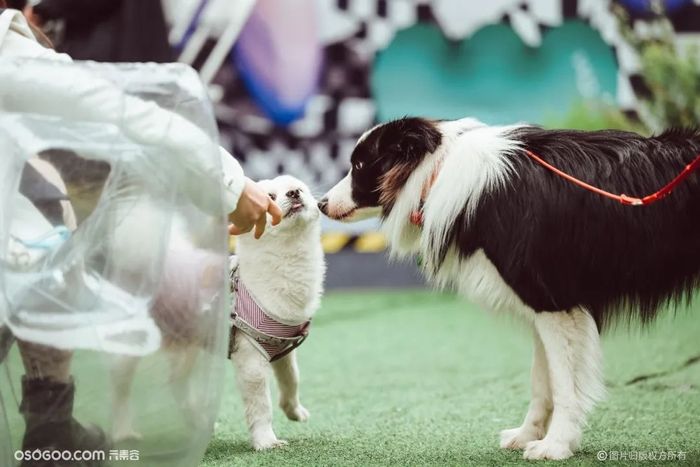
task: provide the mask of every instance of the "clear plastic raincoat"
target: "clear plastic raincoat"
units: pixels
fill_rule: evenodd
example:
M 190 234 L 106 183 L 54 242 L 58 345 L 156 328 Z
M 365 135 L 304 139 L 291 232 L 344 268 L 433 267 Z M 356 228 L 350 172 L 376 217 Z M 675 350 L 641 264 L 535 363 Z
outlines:
M 96 424 L 115 440 L 104 455 L 108 466 L 129 460 L 129 465 L 193 466 L 198 463 L 209 439 L 219 399 L 227 342 L 226 213 L 234 209 L 243 184 L 241 168 L 216 144 L 217 133 L 209 102 L 194 70 L 182 65 L 72 63 L 69 59 L 56 60 L 5 58 L 0 54 L 0 331 L 0 465 L 13 465 L 22 439 L 23 422 L 18 413 L 18 387 L 23 368 L 13 343 L 15 339 L 75 352 L 71 367 L 76 389 L 74 411 L 80 420 Z M 48 164 L 59 176 L 77 220 L 47 217 L 34 190 L 22 185 L 23 173 L 32 165 Z M 0 17 L 0 45 L 5 33 Z

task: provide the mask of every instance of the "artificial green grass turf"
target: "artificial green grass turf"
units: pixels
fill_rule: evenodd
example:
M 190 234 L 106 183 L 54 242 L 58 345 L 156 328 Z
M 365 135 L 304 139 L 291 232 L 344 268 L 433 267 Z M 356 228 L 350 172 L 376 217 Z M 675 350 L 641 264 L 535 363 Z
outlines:
M 530 333 L 519 323 L 489 314 L 456 297 L 417 291 L 383 293 L 375 292 L 332 293 L 325 297 L 310 338 L 299 351 L 302 402 L 312 413 L 308 423 L 289 422 L 279 409 L 275 408 L 274 425 L 277 436 L 290 442 L 285 448 L 258 453 L 249 448 L 242 407 L 230 364 L 217 429 L 201 465 L 205 467 L 273 465 L 492 465 L 496 466 L 528 464 L 520 451 L 505 451 L 498 448 L 498 431 L 519 425 L 526 411 L 529 395 Z M 700 465 L 700 363 L 683 364 L 700 353 L 700 299 L 689 310 L 678 312 L 675 318 L 667 312 L 649 329 L 617 330 L 603 337 L 609 395 L 590 417 L 581 449 L 571 460 L 556 465 L 601 465 L 596 458 L 597 451 L 684 451 L 687 461 L 672 464 Z M 664 372 L 668 373 L 629 384 L 636 377 Z M 628 465 L 636 462 L 606 461 L 605 465 Z M 646 461 L 641 464 L 657 466 L 660 462 Z

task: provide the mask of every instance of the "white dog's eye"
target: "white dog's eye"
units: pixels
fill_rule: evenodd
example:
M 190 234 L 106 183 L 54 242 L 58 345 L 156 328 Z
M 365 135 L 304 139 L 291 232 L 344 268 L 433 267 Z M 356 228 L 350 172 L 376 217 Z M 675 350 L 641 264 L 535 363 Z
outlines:
M 358 171 L 362 169 L 364 165 L 365 164 L 361 161 L 357 161 L 353 166 L 354 170 L 356 170 Z
M 277 194 L 272 193 L 268 193 L 268 196 L 274 201 L 275 201 L 277 196 L 275 195 Z

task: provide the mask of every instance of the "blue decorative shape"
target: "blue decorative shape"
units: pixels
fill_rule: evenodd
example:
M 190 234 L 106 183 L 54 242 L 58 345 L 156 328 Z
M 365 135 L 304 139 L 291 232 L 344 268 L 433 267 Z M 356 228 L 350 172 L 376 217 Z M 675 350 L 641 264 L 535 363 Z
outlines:
M 285 126 L 304 116 L 307 100 L 299 101 L 295 103 L 285 102 L 280 99 L 275 88 L 269 86 L 260 79 L 253 71 L 253 67 L 249 66 L 243 54 L 237 54 L 234 47 L 231 56 L 232 61 L 250 96 L 270 120 L 281 126 Z
M 625 7 L 634 12 L 640 14 L 645 14 L 652 13 L 652 0 L 619 0 Z M 684 6 L 692 3 L 692 0 L 663 0 L 662 2 L 663 6 L 667 13 L 672 12 Z

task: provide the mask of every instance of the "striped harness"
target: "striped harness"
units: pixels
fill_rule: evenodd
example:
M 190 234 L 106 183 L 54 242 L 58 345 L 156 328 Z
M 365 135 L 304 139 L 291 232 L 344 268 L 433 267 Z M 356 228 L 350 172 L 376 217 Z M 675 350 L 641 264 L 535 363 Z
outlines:
M 239 331 L 250 337 L 257 348 L 268 361 L 272 362 L 283 357 L 302 344 L 308 335 L 311 319 L 298 325 L 289 325 L 281 322 L 271 316 L 260 306 L 251 293 L 240 279 L 236 269 L 231 271 L 231 289 L 234 296 L 234 303 L 231 315 L 231 330 L 229 348 L 229 359 L 233 351 L 235 339 L 235 334 Z

